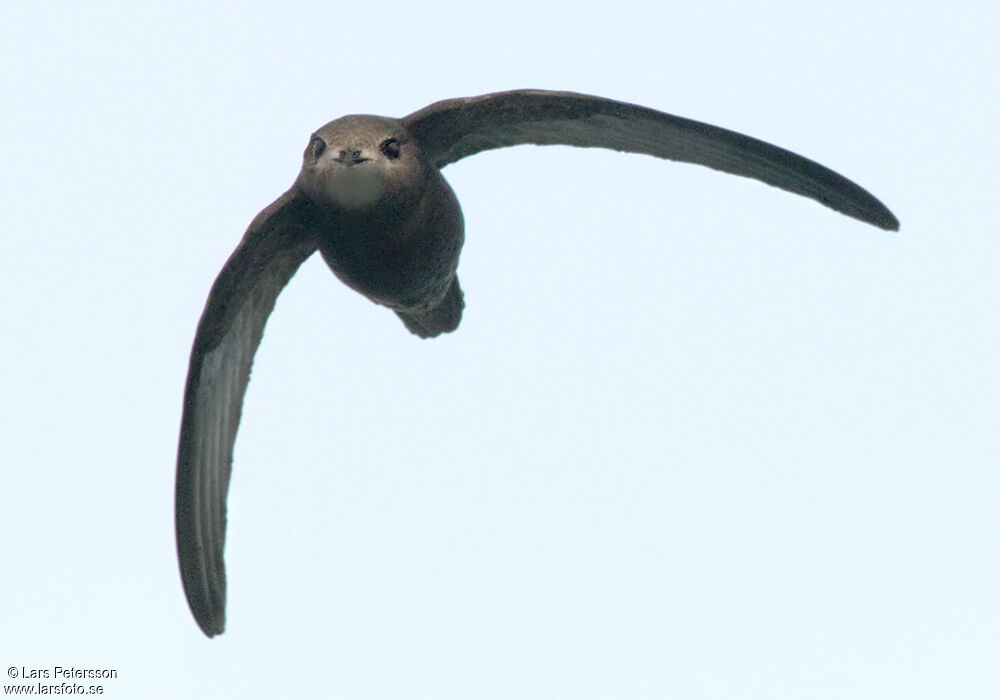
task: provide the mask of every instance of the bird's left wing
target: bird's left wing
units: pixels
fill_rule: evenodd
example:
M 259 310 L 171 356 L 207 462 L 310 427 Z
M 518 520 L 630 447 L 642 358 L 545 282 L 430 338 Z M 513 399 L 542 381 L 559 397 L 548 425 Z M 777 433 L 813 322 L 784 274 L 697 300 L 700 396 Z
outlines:
M 181 575 L 188 603 L 201 629 L 210 637 L 223 632 L 226 592 L 223 555 L 226 521 L 226 499 L 229 485 L 233 448 L 253 358 L 278 295 L 302 263 L 317 249 L 296 186 L 258 214 L 216 279 L 201 317 L 191 354 L 185 393 L 178 453 L 175 500 L 176 536 Z
M 718 170 L 755 179 L 817 201 L 844 214 L 885 229 L 898 230 L 898 220 L 878 199 L 855 183 L 820 164 L 779 147 L 733 131 L 640 106 L 577 93 L 534 90 L 519 90 L 440 101 L 405 117 L 402 124 L 413 135 L 430 161 L 439 168 L 462 158 L 486 150 L 522 144 L 553 145 L 558 144 L 612 149 L 703 165 Z

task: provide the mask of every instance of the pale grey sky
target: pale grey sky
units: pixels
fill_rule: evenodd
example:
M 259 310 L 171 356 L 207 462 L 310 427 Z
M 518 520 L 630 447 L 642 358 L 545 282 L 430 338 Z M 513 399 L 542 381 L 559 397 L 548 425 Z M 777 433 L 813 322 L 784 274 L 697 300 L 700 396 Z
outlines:
M 0 434 L 3 444 L 0 668 L 117 668 L 104 697 L 573 698 L 996 698 L 1000 693 L 1000 526 L 1000 381 L 997 88 L 995 3 L 613 3 L 593 6 L 531 1 L 487 5 L 403 3 L 160 4 L 6 3 L 0 11 L 0 299 Z M 815 159 L 869 188 L 900 217 L 901 233 L 886 233 L 764 185 L 692 166 L 592 150 L 524 147 L 482 154 L 444 170 L 466 212 L 467 242 L 460 269 L 468 307 L 460 330 L 436 341 L 418 341 L 389 313 L 340 285 L 318 258 L 306 264 L 279 300 L 258 355 L 237 443 L 229 516 L 228 631 L 210 642 L 198 630 L 183 599 L 173 543 L 174 462 L 188 352 L 210 284 L 254 215 L 292 184 L 310 131 L 344 113 L 403 115 L 438 99 L 523 87 L 574 90 L 629 101 L 747 133 Z

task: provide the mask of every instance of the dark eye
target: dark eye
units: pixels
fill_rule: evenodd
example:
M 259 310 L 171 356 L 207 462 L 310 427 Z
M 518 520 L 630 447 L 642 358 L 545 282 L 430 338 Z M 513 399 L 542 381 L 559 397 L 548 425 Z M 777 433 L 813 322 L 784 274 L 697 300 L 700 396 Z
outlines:
M 380 150 L 389 158 L 393 160 L 400 158 L 400 145 L 398 139 L 394 138 L 389 138 L 380 143 Z
M 307 147 L 306 152 L 312 160 L 318 159 L 326 149 L 326 144 L 319 136 L 314 136 Z

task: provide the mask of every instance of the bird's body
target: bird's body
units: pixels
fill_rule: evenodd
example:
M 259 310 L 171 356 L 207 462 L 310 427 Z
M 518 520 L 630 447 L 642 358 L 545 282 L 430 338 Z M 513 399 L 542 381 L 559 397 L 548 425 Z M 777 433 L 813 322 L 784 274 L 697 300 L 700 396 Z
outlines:
M 296 187 L 308 200 L 319 251 L 338 278 L 371 300 L 395 310 L 414 333 L 426 338 L 455 328 L 459 322 L 462 298 L 455 274 L 464 237 L 464 225 L 460 207 L 452 189 L 398 120 L 369 116 L 348 116 L 330 123 L 317 131 L 307 148 Z
M 334 273 L 348 286 L 400 314 L 404 320 L 431 318 L 453 286 L 465 232 L 457 197 L 437 168 L 428 163 L 418 144 L 408 135 L 400 121 L 372 116 L 350 116 L 335 120 L 317 131 L 306 150 L 303 166 L 296 185 L 310 203 L 319 250 Z M 455 327 L 429 328 L 417 324 L 418 334 L 427 337 Z
M 336 119 L 315 132 L 307 145 L 300 173 L 292 187 L 256 217 L 212 286 L 193 345 L 186 388 L 177 463 L 176 530 L 182 578 L 189 605 L 203 631 L 210 636 L 223 631 L 225 600 L 224 540 L 232 452 L 253 357 L 278 294 L 304 260 L 318 250 L 338 278 L 373 301 L 394 310 L 412 333 L 426 339 L 458 327 L 464 304 L 456 272 L 465 232 L 459 202 L 439 170 L 447 164 L 484 150 L 527 143 L 609 148 L 694 163 L 753 178 L 813 199 L 850 216 L 889 230 L 899 226 L 891 212 L 868 192 L 829 169 L 780 148 L 734 132 L 637 106 L 570 92 L 515 91 L 435 103 L 402 119 L 357 115 Z

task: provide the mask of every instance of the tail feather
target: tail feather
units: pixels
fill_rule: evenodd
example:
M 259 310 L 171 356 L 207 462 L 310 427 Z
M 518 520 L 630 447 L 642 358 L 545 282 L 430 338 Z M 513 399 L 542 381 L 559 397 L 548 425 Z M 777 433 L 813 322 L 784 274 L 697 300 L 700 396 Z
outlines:
M 422 338 L 436 337 L 442 333 L 454 331 L 460 323 L 464 306 L 464 298 L 456 276 L 443 298 L 437 305 L 425 311 L 400 311 L 396 312 L 410 332 Z

